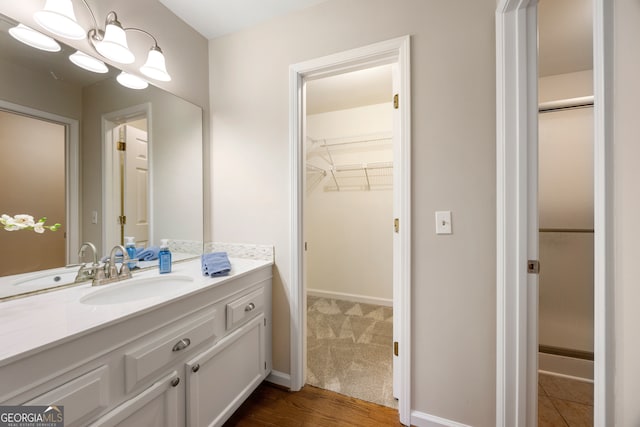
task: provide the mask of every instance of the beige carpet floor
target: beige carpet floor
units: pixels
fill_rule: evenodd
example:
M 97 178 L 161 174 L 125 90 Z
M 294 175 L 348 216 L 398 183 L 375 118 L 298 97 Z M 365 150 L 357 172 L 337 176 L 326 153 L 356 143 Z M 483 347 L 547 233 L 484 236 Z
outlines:
M 392 342 L 393 338 L 392 307 L 387 307 L 339 300 L 307 296 L 307 383 L 311 385 L 393 408 L 397 408 L 397 402 L 392 395 Z

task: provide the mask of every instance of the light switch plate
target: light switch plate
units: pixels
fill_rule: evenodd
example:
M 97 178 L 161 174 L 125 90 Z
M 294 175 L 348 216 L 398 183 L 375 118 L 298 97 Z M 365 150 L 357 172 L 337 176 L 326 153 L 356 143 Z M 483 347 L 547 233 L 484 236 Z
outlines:
M 436 234 L 452 234 L 451 211 L 435 211 L 436 230 Z

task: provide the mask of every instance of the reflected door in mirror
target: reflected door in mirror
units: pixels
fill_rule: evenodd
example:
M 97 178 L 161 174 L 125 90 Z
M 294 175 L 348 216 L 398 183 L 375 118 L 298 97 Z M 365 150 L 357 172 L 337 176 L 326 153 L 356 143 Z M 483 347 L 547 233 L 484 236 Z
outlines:
M 48 226 L 59 222 L 63 226 L 57 231 L 45 230 L 44 234 L 30 230 L 8 231 L 0 229 L 0 276 L 4 276 L 63 266 L 66 262 L 65 227 L 66 212 L 65 153 L 65 125 L 7 111 L 0 110 L 0 213 L 12 216 L 19 214 L 30 214 L 37 220 L 46 216 Z

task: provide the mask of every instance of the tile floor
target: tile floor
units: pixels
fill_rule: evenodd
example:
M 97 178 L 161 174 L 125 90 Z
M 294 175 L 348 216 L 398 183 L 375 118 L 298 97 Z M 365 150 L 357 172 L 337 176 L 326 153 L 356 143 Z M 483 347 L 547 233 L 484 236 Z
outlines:
M 593 427 L 593 383 L 539 373 L 538 400 L 538 427 Z

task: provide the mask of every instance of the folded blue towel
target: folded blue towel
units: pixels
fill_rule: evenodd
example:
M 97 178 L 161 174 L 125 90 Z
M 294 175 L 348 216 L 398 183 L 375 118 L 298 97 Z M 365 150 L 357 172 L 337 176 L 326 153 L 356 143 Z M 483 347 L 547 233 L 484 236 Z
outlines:
M 147 248 L 136 248 L 136 258 L 141 261 L 149 261 L 158 259 L 158 256 L 160 249 L 158 246 L 152 246 Z
M 226 252 L 215 252 L 211 253 L 202 254 L 201 258 L 202 274 L 208 276 L 213 277 L 217 277 L 224 276 L 228 275 L 231 269 L 231 264 L 229 260 Z

